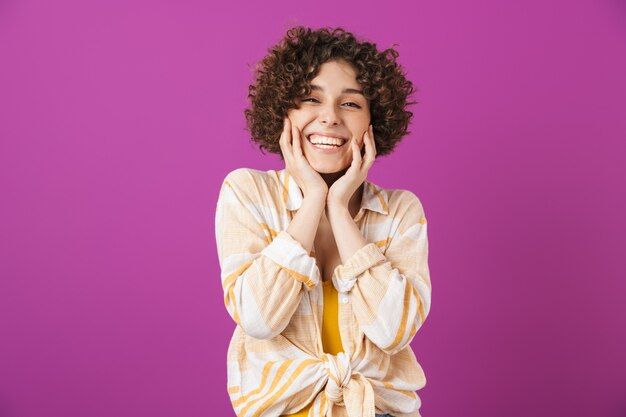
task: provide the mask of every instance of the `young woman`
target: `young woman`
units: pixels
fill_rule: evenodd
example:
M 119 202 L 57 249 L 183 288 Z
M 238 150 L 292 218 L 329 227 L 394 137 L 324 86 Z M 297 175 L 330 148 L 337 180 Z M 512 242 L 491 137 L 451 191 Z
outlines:
M 391 153 L 406 131 L 413 113 L 406 111 L 407 99 L 414 89 L 395 60 L 397 53 L 393 48 L 379 53 L 374 44 L 357 40 L 354 35 L 339 28 L 332 30 L 295 27 L 272 49 L 257 68 L 256 82 L 248 88 L 252 106 L 245 113 L 252 139 L 267 151 L 280 154 L 286 165 L 281 171 L 239 168 L 226 175 L 218 200 L 216 215 L 216 235 L 225 306 L 237 325 L 229 346 L 227 360 L 228 390 L 236 416 L 392 416 L 396 417 L 419 416 L 421 401 L 416 392 L 427 383 L 423 372 L 409 344 L 430 312 L 431 296 L 426 219 L 421 202 L 410 190 L 380 188 L 365 178 L 376 157 Z

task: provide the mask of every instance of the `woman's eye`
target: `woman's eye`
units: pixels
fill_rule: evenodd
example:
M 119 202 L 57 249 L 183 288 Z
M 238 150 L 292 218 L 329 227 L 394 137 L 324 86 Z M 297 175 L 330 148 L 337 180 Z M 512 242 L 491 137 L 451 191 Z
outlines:
M 348 103 L 343 103 L 351 107 L 359 109 L 362 107 L 353 102 L 346 102 Z M 318 102 L 318 100 L 314 98 L 307 98 L 300 100 L 303 102 L 308 102 L 310 101 L 314 102 Z

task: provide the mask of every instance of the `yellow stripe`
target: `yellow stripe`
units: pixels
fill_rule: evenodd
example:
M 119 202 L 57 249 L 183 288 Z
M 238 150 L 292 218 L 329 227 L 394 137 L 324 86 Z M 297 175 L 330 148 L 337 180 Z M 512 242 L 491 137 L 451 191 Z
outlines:
M 224 290 L 230 285 L 232 281 L 235 281 L 237 277 L 241 275 L 252 263 L 252 261 L 243 265 L 236 270 L 234 272 L 227 276 L 222 285 Z
M 267 379 L 270 372 L 271 367 L 278 362 L 274 361 L 268 361 L 265 365 L 262 371 L 262 376 L 261 381 L 258 387 L 245 395 L 240 397 L 232 402 L 233 407 L 236 407 L 245 402 L 249 400 L 252 396 L 256 395 L 264 390 Z
M 308 287 L 310 288 L 314 286 L 313 282 L 310 277 L 307 276 L 298 272 L 285 267 L 281 266 L 281 268 L 288 272 L 290 275 L 294 277 L 297 281 L 302 282 Z
M 234 285 L 229 288 L 227 299 L 225 299 L 225 302 L 227 309 L 228 307 L 227 301 L 229 300 L 232 306 L 233 310 L 233 318 L 237 324 L 240 324 L 240 318 L 238 313 L 236 304 L 235 299 L 234 289 Z
M 236 323 L 240 325 L 240 318 L 237 309 L 236 302 L 236 298 L 234 292 L 235 285 L 233 283 L 252 263 L 253 262 L 248 262 L 229 275 L 223 282 L 223 289 L 229 288 L 227 293 L 224 298 L 224 303 L 228 309 L 229 301 L 232 306 L 233 310 L 233 317 Z
M 389 238 L 382 240 L 381 240 L 374 242 L 376 245 L 382 248 L 383 248 L 392 241 L 392 238 L 390 236 Z
M 328 411 L 328 402 L 326 398 L 325 391 L 322 391 L 320 395 L 320 408 L 319 412 L 318 417 L 325 417 Z
M 279 232 L 272 229 L 265 223 L 259 223 L 259 225 L 270 235 L 265 237 L 270 244 L 275 237 L 279 234 Z
M 283 199 L 285 204 L 286 204 L 288 199 L 289 183 L 289 175 L 287 171 L 285 169 L 284 173 L 285 175 L 285 179 L 283 191 Z
M 388 211 L 388 207 L 380 191 L 374 187 L 373 183 L 372 186 L 374 189 L 375 194 L 377 195 L 379 199 L 383 210 L 386 212 Z
M 415 287 L 414 286 L 413 291 L 418 303 L 418 309 L 420 316 L 420 322 L 422 323 L 424 322 L 426 317 L 423 304 L 420 297 L 419 293 Z
M 416 288 L 415 289 L 414 287 L 413 292 L 417 300 L 418 305 L 418 309 L 420 316 L 420 322 L 423 323 L 425 319 L 425 315 L 422 302 L 418 292 Z M 411 340 L 417 331 L 418 327 L 419 327 L 420 323 L 418 323 L 418 320 L 415 320 L 414 325 L 409 336 L 409 340 Z
M 289 388 L 300 374 L 310 365 L 315 363 L 319 363 L 319 361 L 315 359 L 309 359 L 303 361 L 296 369 L 292 375 L 288 379 L 282 387 L 273 395 L 265 401 L 253 415 L 255 417 L 259 416 L 269 406 L 275 403 L 278 398 Z
M 382 383 L 386 388 L 391 389 L 398 392 L 403 394 L 411 398 L 415 399 L 416 397 L 416 393 L 412 391 L 398 389 L 394 387 L 391 383 L 387 382 L 382 382 Z
M 396 347 L 400 343 L 403 338 L 407 326 L 410 301 L 411 289 L 412 287 L 409 280 L 405 276 L 405 286 L 403 308 L 404 308 L 401 323 L 393 343 L 386 348 L 388 349 L 392 349 Z
M 285 360 L 282 364 L 278 369 L 273 379 L 268 392 L 272 392 L 276 387 L 281 380 L 286 371 L 289 367 L 295 360 Z M 250 408 L 256 403 L 264 397 L 259 397 L 251 401 L 236 415 L 245 415 Z
M 419 306 L 418 306 L 421 318 L 421 323 L 423 324 L 426 318 L 426 316 L 423 304 L 420 298 L 418 293 L 416 296 L 418 300 L 419 304 Z M 416 292 L 417 294 L 417 291 Z
M 230 386 L 232 387 L 228 387 L 228 393 L 230 394 L 234 394 L 239 392 L 240 388 L 239 386 Z

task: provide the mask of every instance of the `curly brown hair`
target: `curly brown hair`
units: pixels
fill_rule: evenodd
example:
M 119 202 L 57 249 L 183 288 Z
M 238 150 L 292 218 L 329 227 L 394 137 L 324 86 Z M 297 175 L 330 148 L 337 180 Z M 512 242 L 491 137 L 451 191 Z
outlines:
M 288 30 L 285 37 L 258 63 L 255 70 L 256 82 L 248 87 L 248 97 L 252 106 L 244 111 L 248 131 L 252 134 L 251 141 L 257 143 L 263 154 L 263 149 L 282 156 L 279 140 L 283 127 L 283 121 L 289 109 L 299 108 L 296 99 L 310 93 L 310 82 L 317 74 L 322 64 L 329 61 L 344 59 L 355 67 L 357 74 L 356 80 L 363 88 L 364 94 L 369 103 L 371 120 L 378 157 L 390 154 L 401 139 L 411 132 L 407 130 L 413 113 L 405 108 L 418 101 L 408 101 L 409 96 L 417 91 L 406 77 L 403 68 L 395 61 L 399 53 L 391 47 L 379 53 L 374 43 L 359 40 L 351 33 L 340 27 L 334 29 L 322 28 L 315 30 L 296 25 Z

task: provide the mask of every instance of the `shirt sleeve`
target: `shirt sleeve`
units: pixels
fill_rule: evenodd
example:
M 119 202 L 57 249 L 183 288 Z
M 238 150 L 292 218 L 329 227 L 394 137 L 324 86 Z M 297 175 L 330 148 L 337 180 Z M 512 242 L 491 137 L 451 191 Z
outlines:
M 272 230 L 272 220 L 277 218 L 276 208 L 267 204 L 272 200 L 267 186 L 251 170 L 240 168 L 228 174 L 223 182 L 217 202 L 215 225 L 216 240 L 225 305 L 230 315 L 246 334 L 259 339 L 273 338 L 284 330 L 301 300 L 304 291 L 310 290 L 318 284 L 320 275 L 315 259 L 308 254 L 302 245 L 285 230 Z
M 427 224 L 423 208 L 418 198 L 410 191 L 404 189 L 402 199 L 398 202 L 393 224 L 397 224 L 390 234 L 388 247 L 386 241 L 369 243 L 358 250 L 343 264 L 336 268 L 333 275 L 336 287 L 350 297 L 354 313 L 363 333 L 385 353 L 394 354 L 409 345 L 417 331 L 421 327 L 430 311 L 431 299 L 431 287 L 428 258 Z M 383 252 L 379 244 L 387 249 Z

